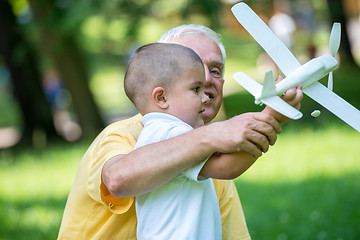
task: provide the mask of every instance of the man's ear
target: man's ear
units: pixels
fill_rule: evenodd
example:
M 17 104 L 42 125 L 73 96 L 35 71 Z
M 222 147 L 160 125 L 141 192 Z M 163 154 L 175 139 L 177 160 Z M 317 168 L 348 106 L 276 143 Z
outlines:
M 160 107 L 162 109 L 166 109 L 168 108 L 168 104 L 165 93 L 165 89 L 162 87 L 157 87 L 153 90 L 152 95 L 152 99 L 156 105 Z

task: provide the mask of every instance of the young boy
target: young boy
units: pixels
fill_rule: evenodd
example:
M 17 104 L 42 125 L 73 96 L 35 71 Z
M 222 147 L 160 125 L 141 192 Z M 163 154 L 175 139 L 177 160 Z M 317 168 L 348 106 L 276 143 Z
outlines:
M 205 83 L 205 71 L 203 63 L 199 56 L 191 49 L 178 44 L 162 43 L 152 43 L 139 48 L 131 58 L 125 76 L 124 85 L 126 94 L 136 107 L 141 115 L 144 127 L 139 136 L 135 148 L 139 148 L 145 145 L 169 139 L 185 133 L 205 124 L 202 115 L 209 97 L 204 93 Z M 212 180 L 200 177 L 209 175 L 207 173 L 221 170 L 224 165 L 231 165 L 239 169 L 248 167 L 250 155 L 238 155 L 233 153 L 227 154 L 213 153 L 212 155 L 198 164 L 186 170 L 169 182 L 157 189 L 136 197 L 137 233 L 137 239 L 155 239 L 159 240 L 178 239 L 222 239 L 222 230 L 220 210 Z M 237 169 L 235 173 L 241 173 Z
M 139 48 L 130 61 L 125 77 L 124 85 L 126 94 L 143 116 L 142 120 L 144 127 L 135 146 L 137 148 L 152 143 L 168 139 L 187 132 L 204 124 L 201 114 L 205 108 L 205 104 L 210 98 L 204 93 L 205 79 L 205 74 L 202 62 L 198 55 L 191 49 L 177 44 L 155 43 Z M 203 162 L 187 170 L 163 186 L 149 193 L 136 197 L 137 229 L 137 239 L 221 239 L 222 235 L 220 211 L 215 191 L 211 179 L 200 179 L 199 174 L 205 163 L 205 158 Z

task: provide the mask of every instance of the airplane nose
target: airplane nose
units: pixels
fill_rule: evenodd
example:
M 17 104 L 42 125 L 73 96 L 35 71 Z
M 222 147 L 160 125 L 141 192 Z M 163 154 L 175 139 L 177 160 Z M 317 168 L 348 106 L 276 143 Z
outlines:
M 335 68 L 338 64 L 337 60 L 333 57 L 329 55 L 326 55 L 318 57 L 319 61 L 323 64 L 326 69 L 331 69 Z

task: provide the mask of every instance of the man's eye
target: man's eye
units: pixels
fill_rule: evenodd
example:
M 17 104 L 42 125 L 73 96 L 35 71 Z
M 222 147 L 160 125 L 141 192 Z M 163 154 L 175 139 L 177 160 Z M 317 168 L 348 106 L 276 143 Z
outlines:
M 211 69 L 210 72 L 214 77 L 221 77 L 221 72 L 217 69 Z

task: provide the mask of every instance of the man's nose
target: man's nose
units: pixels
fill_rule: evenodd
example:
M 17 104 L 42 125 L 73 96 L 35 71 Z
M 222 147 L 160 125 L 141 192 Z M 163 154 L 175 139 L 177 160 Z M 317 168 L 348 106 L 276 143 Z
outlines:
M 212 76 L 210 72 L 210 70 L 205 64 L 205 73 L 206 81 L 206 85 L 210 85 L 213 84 L 213 80 Z

